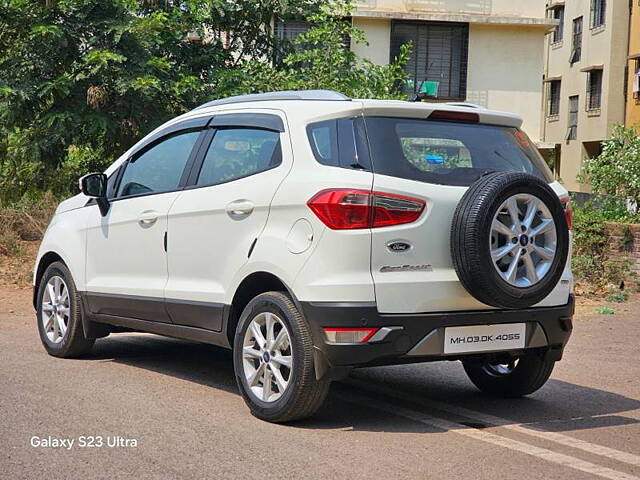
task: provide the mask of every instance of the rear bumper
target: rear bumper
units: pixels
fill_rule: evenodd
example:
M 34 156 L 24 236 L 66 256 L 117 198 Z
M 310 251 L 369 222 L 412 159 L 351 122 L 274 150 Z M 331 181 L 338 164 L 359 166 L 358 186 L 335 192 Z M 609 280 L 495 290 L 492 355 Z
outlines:
M 526 322 L 525 350 L 538 349 L 559 360 L 572 331 L 572 319 L 574 311 L 574 296 L 570 295 L 567 305 L 516 310 L 468 311 L 419 314 L 379 314 L 374 303 L 301 302 L 301 307 L 313 330 L 316 360 L 328 368 L 394 364 L 421 361 L 449 360 L 481 355 L 485 356 L 493 352 L 473 352 L 462 354 L 444 354 L 444 328 L 453 326 L 486 325 Z M 333 344 L 328 342 L 323 327 L 389 327 L 383 339 L 362 344 Z M 517 354 L 523 349 L 510 351 Z

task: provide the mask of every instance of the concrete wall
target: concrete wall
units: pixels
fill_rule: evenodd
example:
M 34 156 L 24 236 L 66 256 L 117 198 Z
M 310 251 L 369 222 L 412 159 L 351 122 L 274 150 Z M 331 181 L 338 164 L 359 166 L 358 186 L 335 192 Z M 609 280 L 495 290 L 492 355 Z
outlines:
M 390 54 L 391 21 L 387 19 L 374 19 L 358 17 L 353 17 L 353 25 L 362 30 L 365 34 L 369 45 L 357 44 L 352 41 L 351 49 L 361 58 L 366 58 L 379 65 L 389 64 Z
M 547 22 L 544 2 L 540 0 L 362 0 L 356 3 L 358 11 L 353 17 L 353 24 L 365 33 L 369 45 L 352 44 L 352 49 L 359 57 L 368 59 L 377 64 L 389 63 L 391 24 L 394 18 L 411 19 L 420 19 L 420 12 L 453 15 L 456 21 L 469 21 L 469 46 L 467 84 L 467 101 L 479 104 L 488 108 L 513 112 L 524 117 L 524 129 L 536 143 L 542 139 L 541 123 L 542 93 L 541 83 L 544 67 L 544 35 L 550 26 L 542 24 L 531 25 L 531 21 Z M 479 16 L 494 17 L 513 17 L 521 20 L 486 24 Z M 468 17 L 455 17 L 458 14 L 472 15 Z M 376 17 L 377 12 L 385 15 Z M 367 16 L 365 12 L 374 12 Z
M 630 60 L 628 64 L 628 86 L 626 112 L 626 125 L 634 127 L 640 134 L 640 99 L 634 98 L 632 90 L 633 80 L 633 76 L 635 72 L 636 64 L 635 60 Z M 630 37 L 628 55 L 640 55 L 640 5 L 634 1 L 630 25 Z
M 579 0 L 565 3 L 564 34 L 562 42 L 551 44 L 551 36 L 547 38 L 546 55 L 546 78 L 561 77 L 560 114 L 552 118 L 546 117 L 546 103 L 544 111 L 543 136 L 546 143 L 561 144 L 560 177 L 568 189 L 574 191 L 589 191 L 589 187 L 578 183 L 576 177 L 587 154 L 584 143 L 600 141 L 608 137 L 614 124 L 624 122 L 624 70 L 626 62 L 628 23 L 628 5 L 627 1 L 607 2 L 605 26 L 591 31 L 590 26 L 590 0 Z M 587 73 L 580 70 L 594 65 L 603 65 L 602 106 L 598 112 L 586 112 Z M 571 65 L 569 61 L 572 45 L 572 31 L 573 19 L 583 15 L 582 57 L 580 61 Z M 569 96 L 578 95 L 579 101 L 577 140 L 565 141 L 568 129 L 569 113 Z
M 541 121 L 540 110 L 542 102 L 542 90 L 541 81 L 543 72 L 544 38 L 544 31 L 538 28 L 484 24 L 471 24 L 469 28 L 469 46 L 467 84 L 467 101 L 493 109 L 509 111 L 524 117 L 524 129 L 534 142 L 541 140 Z M 389 60 L 391 27 L 391 20 L 353 17 L 354 25 L 364 31 L 369 45 L 352 44 L 352 48 L 359 57 L 368 59 L 378 64 L 387 64 Z
M 524 118 L 524 129 L 533 141 L 539 141 L 541 137 L 541 125 L 540 110 L 542 102 L 542 92 L 541 81 L 543 73 L 544 32 L 533 28 L 472 24 L 469 30 L 469 50 L 467 84 L 467 101 L 479 104 L 488 108 L 513 112 Z

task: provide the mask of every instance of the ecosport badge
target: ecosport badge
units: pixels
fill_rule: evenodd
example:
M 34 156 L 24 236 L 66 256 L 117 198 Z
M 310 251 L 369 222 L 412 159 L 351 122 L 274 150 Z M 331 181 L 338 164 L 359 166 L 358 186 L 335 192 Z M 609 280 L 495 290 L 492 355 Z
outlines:
M 380 268 L 380 273 L 393 272 L 419 271 L 426 271 L 430 272 L 433 271 L 432 265 L 428 264 L 423 264 L 421 265 L 410 265 L 388 266 L 384 266 Z

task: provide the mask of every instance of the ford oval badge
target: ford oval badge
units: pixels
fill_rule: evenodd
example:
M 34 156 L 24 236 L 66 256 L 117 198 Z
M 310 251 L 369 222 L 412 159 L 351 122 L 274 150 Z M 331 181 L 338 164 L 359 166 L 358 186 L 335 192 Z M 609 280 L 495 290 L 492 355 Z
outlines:
M 403 241 L 392 241 L 387 244 L 387 246 L 388 250 L 394 253 L 402 253 L 407 251 L 411 248 L 411 244 L 407 242 Z

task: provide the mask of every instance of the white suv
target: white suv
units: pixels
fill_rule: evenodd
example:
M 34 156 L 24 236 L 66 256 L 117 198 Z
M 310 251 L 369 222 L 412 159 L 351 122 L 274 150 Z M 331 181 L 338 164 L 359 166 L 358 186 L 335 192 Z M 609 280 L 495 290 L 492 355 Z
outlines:
M 323 402 L 331 380 L 342 378 L 354 367 L 440 360 L 460 360 L 473 383 L 486 393 L 517 397 L 538 390 L 548 378 L 571 333 L 573 309 L 568 193 L 553 177 L 529 138 L 520 130 L 521 118 L 467 104 L 438 104 L 352 99 L 331 91 L 300 91 L 241 96 L 210 102 L 161 126 L 120 157 L 107 171 L 81 178 L 81 194 L 60 203 L 42 242 L 34 271 L 34 298 L 41 340 L 49 354 L 65 358 L 87 353 L 96 339 L 117 331 L 143 331 L 232 348 L 238 387 L 253 414 L 268 421 L 283 422 L 311 415 Z

